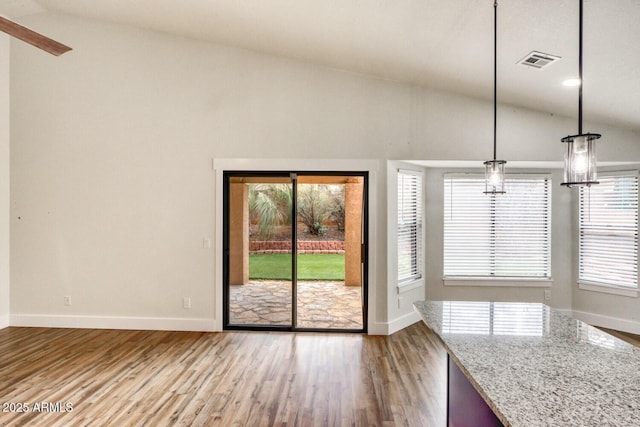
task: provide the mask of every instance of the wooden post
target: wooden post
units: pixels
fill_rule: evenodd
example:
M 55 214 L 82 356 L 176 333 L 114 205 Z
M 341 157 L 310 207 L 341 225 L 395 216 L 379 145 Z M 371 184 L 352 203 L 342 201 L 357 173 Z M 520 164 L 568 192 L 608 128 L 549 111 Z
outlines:
M 229 206 L 230 211 L 229 218 L 229 283 L 232 285 L 243 285 L 248 283 L 249 279 L 249 226 L 248 185 L 243 183 L 230 183 Z
M 350 286 L 362 286 L 362 261 L 361 257 L 363 201 L 364 179 L 360 177 L 347 178 L 345 185 L 345 280 L 345 285 Z

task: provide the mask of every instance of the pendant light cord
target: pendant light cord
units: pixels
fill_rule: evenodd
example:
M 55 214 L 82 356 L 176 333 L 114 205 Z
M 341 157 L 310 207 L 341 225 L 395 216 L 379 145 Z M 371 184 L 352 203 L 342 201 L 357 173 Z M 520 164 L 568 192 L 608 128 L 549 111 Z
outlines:
M 580 0 L 579 15 L 579 81 L 580 79 L 579 89 L 578 122 L 578 134 L 581 135 L 583 134 L 582 127 L 582 103 L 583 81 L 583 65 L 582 61 L 583 51 L 583 0 Z
M 493 160 L 495 161 L 497 158 L 497 93 L 497 1 L 494 1 L 494 91 L 493 95 L 494 99 L 494 127 L 493 131 L 494 135 L 493 142 Z

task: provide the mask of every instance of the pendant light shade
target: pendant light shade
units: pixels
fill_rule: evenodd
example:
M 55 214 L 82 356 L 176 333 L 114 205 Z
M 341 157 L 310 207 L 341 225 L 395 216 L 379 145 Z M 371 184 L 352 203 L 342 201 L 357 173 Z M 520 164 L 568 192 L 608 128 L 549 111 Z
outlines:
M 583 36 L 583 0 L 580 0 L 579 15 L 579 79 L 580 83 L 579 87 L 578 118 L 578 134 L 565 137 L 561 141 L 566 144 L 566 148 L 564 162 L 564 181 L 560 184 L 567 187 L 578 186 L 589 186 L 593 184 L 598 184 L 597 178 L 596 159 L 596 142 L 602 135 L 595 133 L 582 133 L 582 94 L 584 81 L 582 76 L 583 68 Z
M 600 138 L 600 134 L 587 133 L 578 135 L 568 136 L 561 140 L 567 144 L 564 161 L 564 182 L 561 184 L 568 187 L 575 186 L 589 186 L 593 184 L 598 184 L 597 178 L 596 159 L 596 140 Z
M 505 194 L 504 186 L 505 178 L 505 167 L 506 161 L 502 160 L 490 160 L 484 162 L 485 168 L 485 194 Z
M 484 161 L 485 169 L 485 189 L 484 193 L 490 195 L 505 194 L 504 184 L 505 180 L 505 167 L 506 161 L 502 160 L 496 160 L 497 154 L 497 1 L 494 1 L 494 94 L 494 100 L 493 104 L 494 110 L 493 139 L 493 160 Z

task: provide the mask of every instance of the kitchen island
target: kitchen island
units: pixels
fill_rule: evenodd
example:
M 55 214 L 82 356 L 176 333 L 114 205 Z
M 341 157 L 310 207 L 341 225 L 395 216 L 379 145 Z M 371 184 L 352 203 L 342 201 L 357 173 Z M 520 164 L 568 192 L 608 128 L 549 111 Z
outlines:
M 441 339 L 449 356 L 448 379 L 448 425 L 457 427 L 499 425 L 518 427 L 551 426 L 640 426 L 640 349 L 545 305 L 537 303 L 470 302 L 456 301 L 425 301 L 415 303 L 414 307 L 428 327 Z M 478 404 L 486 404 L 487 414 Z

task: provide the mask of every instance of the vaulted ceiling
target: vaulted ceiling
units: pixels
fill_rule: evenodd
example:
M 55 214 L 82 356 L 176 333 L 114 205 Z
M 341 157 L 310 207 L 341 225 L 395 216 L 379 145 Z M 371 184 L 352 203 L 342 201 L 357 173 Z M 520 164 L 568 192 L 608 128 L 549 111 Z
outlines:
M 0 0 L 0 13 L 16 20 L 34 13 L 68 14 L 193 38 L 302 60 L 326 66 L 455 92 L 490 100 L 493 95 L 493 0 L 195 0 Z M 579 0 L 503 0 L 498 5 L 498 101 L 553 114 L 577 116 L 577 88 L 565 88 L 561 82 L 578 74 L 578 16 Z M 584 119 L 640 130 L 640 0 L 584 0 Z M 562 58 L 544 69 L 534 69 L 517 63 L 533 50 Z M 62 40 L 72 46 L 74 40 Z

